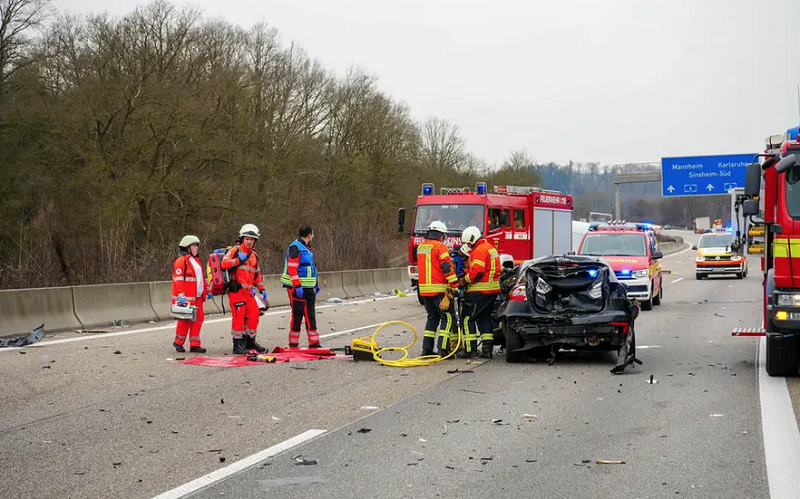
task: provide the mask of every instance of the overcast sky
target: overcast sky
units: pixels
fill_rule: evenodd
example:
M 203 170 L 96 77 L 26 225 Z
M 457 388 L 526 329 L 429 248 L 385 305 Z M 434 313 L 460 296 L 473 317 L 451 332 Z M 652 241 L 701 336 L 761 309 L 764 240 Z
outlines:
M 524 149 L 537 161 L 622 163 L 659 161 L 661 157 L 757 152 L 763 149 L 764 138 L 798 124 L 797 86 L 800 82 L 800 0 L 530 0 L 526 1 L 426 0 L 192 0 L 207 16 L 219 16 L 245 27 L 262 20 L 278 29 L 284 42 L 295 40 L 330 69 L 341 74 L 353 64 L 378 77 L 381 90 L 408 105 L 419 120 L 435 115 L 458 125 L 470 151 L 491 163 L 501 163 L 513 150 Z M 54 0 L 58 10 L 76 13 L 102 12 L 120 16 L 150 2 L 132 1 Z

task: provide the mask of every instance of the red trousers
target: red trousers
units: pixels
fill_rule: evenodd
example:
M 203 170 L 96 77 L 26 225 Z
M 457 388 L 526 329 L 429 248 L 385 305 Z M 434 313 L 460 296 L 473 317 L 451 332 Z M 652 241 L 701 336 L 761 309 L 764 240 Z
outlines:
M 237 292 L 228 294 L 230 307 L 232 315 L 232 322 L 231 331 L 233 339 L 241 339 L 245 336 L 255 338 L 260 318 L 258 306 L 252 292 L 248 289 L 242 289 Z
M 190 347 L 201 347 L 200 333 L 202 325 L 204 321 L 204 315 L 203 304 L 205 300 L 202 296 L 197 298 L 194 303 L 197 307 L 197 319 L 193 322 L 185 320 L 178 320 L 177 322 L 175 338 L 174 342 L 179 345 L 184 345 L 187 335 L 189 336 Z

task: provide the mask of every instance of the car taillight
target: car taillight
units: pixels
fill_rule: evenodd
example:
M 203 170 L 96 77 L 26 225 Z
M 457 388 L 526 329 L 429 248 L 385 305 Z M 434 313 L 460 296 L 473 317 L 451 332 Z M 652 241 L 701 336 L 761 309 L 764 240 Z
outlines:
M 518 285 L 512 289 L 509 295 L 509 301 L 527 301 L 526 289 L 525 285 Z

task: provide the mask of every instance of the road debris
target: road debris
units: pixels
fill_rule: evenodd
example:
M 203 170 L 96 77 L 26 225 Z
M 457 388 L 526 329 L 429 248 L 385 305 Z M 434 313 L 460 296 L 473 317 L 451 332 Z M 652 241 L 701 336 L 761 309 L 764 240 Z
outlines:
M 527 419 L 537 419 L 538 417 L 538 415 L 532 414 L 524 414 L 523 417 Z
M 0 348 L 12 347 L 10 348 L 21 347 L 34 344 L 40 342 L 43 338 L 45 333 L 44 328 L 44 323 L 42 325 L 32 330 L 32 332 L 25 335 L 14 338 L 0 338 Z
M 654 379 L 654 375 L 651 374 L 648 381 L 647 379 L 647 383 L 650 384 L 654 384 L 658 383 L 658 380 L 656 379 Z
M 626 462 L 625 461 L 605 460 L 601 460 L 599 459 L 595 461 L 597 465 L 605 464 L 609 465 L 620 464 L 626 464 Z
M 479 391 L 467 389 L 462 389 L 464 388 L 458 390 L 470 393 L 482 394 L 486 394 L 486 392 Z
M 316 460 L 307 460 L 300 458 L 302 459 L 296 459 L 295 465 L 314 465 L 318 464 Z
M 361 406 L 360 409 L 363 410 L 376 410 L 380 408 L 376 406 L 375 406 Z
M 365 434 L 370 432 L 373 430 L 370 428 L 362 428 L 358 430 L 357 433 L 363 433 Z
M 472 370 L 463 370 L 463 371 L 456 368 L 457 369 L 447 371 L 448 374 L 453 374 L 470 373 L 474 373 L 474 371 Z

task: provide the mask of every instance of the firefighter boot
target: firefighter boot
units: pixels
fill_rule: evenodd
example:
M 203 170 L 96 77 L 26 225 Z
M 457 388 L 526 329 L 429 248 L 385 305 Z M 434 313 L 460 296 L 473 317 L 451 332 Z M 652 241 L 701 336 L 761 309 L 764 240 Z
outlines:
M 465 349 L 458 352 L 456 355 L 458 358 L 465 359 L 475 358 L 477 355 L 477 340 L 470 339 L 466 341 Z
M 193 346 L 190 348 L 190 352 L 193 353 L 206 353 L 207 351 L 206 349 L 200 346 Z
M 493 357 L 493 343 L 490 341 L 482 340 L 481 345 L 481 351 L 478 356 L 481 358 L 485 358 L 490 359 Z
M 234 338 L 233 341 L 233 355 L 242 355 L 248 353 L 249 349 L 247 349 L 246 344 L 246 340 L 243 338 L 238 339 Z
M 265 353 L 266 349 L 258 344 L 255 340 L 255 336 L 245 336 L 245 346 L 248 350 L 253 349 L 257 350 L 259 354 L 260 353 Z

